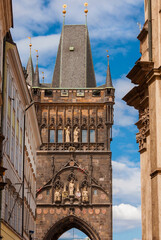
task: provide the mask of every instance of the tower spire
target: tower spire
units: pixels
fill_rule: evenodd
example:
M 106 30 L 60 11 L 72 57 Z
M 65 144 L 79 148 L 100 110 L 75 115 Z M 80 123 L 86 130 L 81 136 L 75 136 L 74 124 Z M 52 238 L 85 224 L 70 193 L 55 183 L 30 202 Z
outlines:
M 38 55 L 38 50 L 35 50 L 37 54 L 36 53 L 36 58 L 37 58 L 35 72 L 34 77 L 34 81 L 33 86 L 37 87 L 38 85 L 39 87 L 39 74 L 38 61 L 39 53 Z
M 109 60 L 109 55 L 107 55 L 108 63 L 107 70 L 106 83 L 106 87 L 113 87 L 112 82 L 111 74 Z M 108 49 L 107 52 L 108 54 Z
M 30 53 L 26 69 L 27 71 L 28 76 L 26 80 L 29 85 L 32 86 L 33 85 L 34 77 L 34 71 L 32 59 L 31 50 L 32 48 L 31 37 L 28 37 L 28 38 L 30 41 L 29 45 L 30 51 Z

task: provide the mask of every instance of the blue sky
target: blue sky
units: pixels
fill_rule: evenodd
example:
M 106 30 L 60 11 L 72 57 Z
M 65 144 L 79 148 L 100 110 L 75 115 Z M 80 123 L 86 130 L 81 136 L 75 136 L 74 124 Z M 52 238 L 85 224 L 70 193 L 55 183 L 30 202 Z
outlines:
M 114 231 L 114 240 L 141 240 L 140 179 L 140 168 L 138 148 L 135 138 L 137 130 L 134 124 L 138 118 L 137 112 L 132 108 L 128 107 L 121 99 L 133 86 L 126 77 L 127 74 L 133 66 L 136 60 L 140 57 L 139 50 L 139 41 L 136 39 L 139 32 L 138 22 L 144 23 L 144 0 L 89 0 L 88 26 L 91 43 L 94 66 L 98 85 L 104 84 L 106 77 L 107 62 L 106 49 L 109 49 L 111 72 L 114 86 L 116 90 L 115 119 L 115 123 L 113 129 L 112 153 L 113 169 L 113 201 Z M 29 49 L 28 47 L 29 41 L 27 37 L 31 35 L 33 47 L 32 50 L 33 62 L 36 63 L 36 54 L 35 49 L 39 50 L 39 58 L 40 78 L 42 79 L 41 72 L 45 72 L 45 82 L 51 82 L 53 73 L 56 55 L 63 21 L 62 12 L 62 4 L 67 3 L 66 24 L 85 24 L 84 7 L 84 1 L 80 0 L 69 0 L 65 1 L 59 0 L 13 0 L 14 22 L 14 29 L 12 30 L 13 40 L 17 43 L 23 65 L 26 66 L 29 55 Z M 69 240 L 72 235 L 72 230 L 63 236 Z M 85 239 L 85 235 L 82 235 L 75 230 L 76 238 L 80 236 Z

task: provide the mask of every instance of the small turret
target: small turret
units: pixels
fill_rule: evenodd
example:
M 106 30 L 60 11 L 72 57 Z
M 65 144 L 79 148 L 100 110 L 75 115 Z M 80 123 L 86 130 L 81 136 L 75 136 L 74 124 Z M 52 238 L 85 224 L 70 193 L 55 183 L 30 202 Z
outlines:
M 107 55 L 108 61 L 107 73 L 106 82 L 106 87 L 113 87 L 112 81 L 110 68 L 109 61 L 109 55 Z

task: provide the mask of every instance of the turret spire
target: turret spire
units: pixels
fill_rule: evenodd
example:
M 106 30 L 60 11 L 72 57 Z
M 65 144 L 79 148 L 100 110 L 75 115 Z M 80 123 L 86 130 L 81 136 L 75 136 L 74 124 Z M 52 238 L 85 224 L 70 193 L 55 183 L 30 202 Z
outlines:
M 106 87 L 113 87 L 112 82 L 111 74 L 110 69 L 109 59 L 109 55 L 107 55 L 108 61 L 107 72 L 106 83 Z M 108 49 L 107 52 L 108 54 Z
M 33 86 L 37 87 L 38 85 L 39 87 L 39 74 L 38 61 L 39 55 L 38 54 L 38 50 L 35 50 L 37 54 L 36 56 L 37 60 L 36 63 L 36 67 L 34 77 L 34 81 Z
M 31 41 L 31 37 L 28 37 L 28 38 L 30 41 L 29 47 L 30 49 L 30 54 L 26 69 L 27 71 L 28 76 L 26 80 L 29 85 L 32 86 L 33 85 L 34 75 L 34 71 L 32 59 L 31 52 L 32 45 Z

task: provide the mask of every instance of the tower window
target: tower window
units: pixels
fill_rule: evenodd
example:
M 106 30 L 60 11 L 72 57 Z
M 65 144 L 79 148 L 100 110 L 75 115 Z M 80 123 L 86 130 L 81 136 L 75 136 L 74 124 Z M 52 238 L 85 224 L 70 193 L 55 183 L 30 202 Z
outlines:
M 82 141 L 83 143 L 87 143 L 87 130 L 82 130 Z
M 58 130 L 58 143 L 62 143 L 63 141 L 63 131 L 62 130 Z
M 53 96 L 53 92 L 50 90 L 45 90 L 45 97 L 52 97 Z
M 95 130 L 94 129 L 90 129 L 90 142 L 93 143 L 95 142 Z
M 50 130 L 50 143 L 54 143 L 55 141 L 55 130 Z

